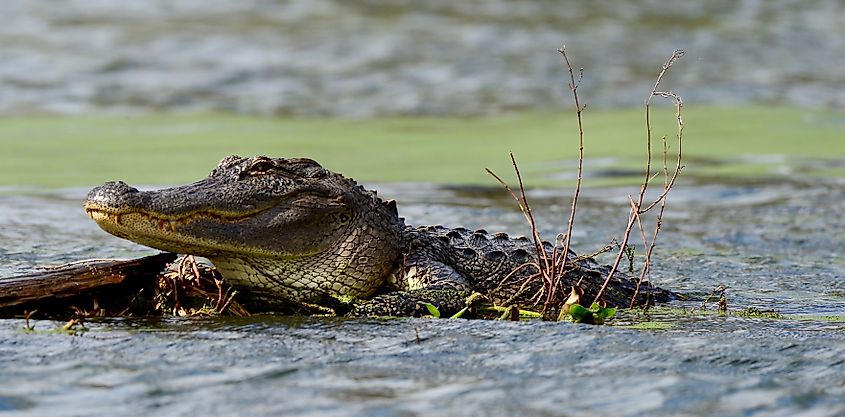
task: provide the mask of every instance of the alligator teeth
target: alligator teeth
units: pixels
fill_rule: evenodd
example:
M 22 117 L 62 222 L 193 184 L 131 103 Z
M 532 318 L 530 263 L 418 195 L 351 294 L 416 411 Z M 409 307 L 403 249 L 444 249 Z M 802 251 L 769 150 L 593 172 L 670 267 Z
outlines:
M 166 231 L 165 225 L 167 224 L 167 221 L 163 219 L 158 219 L 158 228 L 164 231 Z
M 93 210 L 86 210 L 86 212 L 89 218 L 93 220 L 94 219 Z
M 176 220 L 170 220 L 169 222 L 170 230 L 175 233 L 176 232 L 177 222 Z

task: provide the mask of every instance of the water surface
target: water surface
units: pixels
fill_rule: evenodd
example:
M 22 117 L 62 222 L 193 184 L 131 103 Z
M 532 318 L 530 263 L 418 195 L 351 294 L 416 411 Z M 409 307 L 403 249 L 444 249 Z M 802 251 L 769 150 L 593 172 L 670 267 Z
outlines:
M 649 319 L 670 325 L 664 330 L 635 330 L 621 326 L 642 320 L 628 314 L 605 327 L 540 322 L 520 323 L 422 319 L 355 320 L 258 316 L 244 319 L 167 319 L 155 321 L 121 320 L 87 323 L 88 330 L 74 336 L 53 330 L 63 323 L 34 321 L 35 333 L 24 333 L 22 320 L 0 320 L 0 403 L 0 413 L 25 416 L 127 415 L 456 416 L 555 416 L 572 415 L 631 416 L 659 415 L 838 416 L 845 414 L 845 323 L 817 318 L 777 320 L 654 312 Z M 671 197 L 652 278 L 659 285 L 702 296 L 718 285 L 726 285 L 729 309 L 774 308 L 787 315 L 845 316 L 845 186 L 835 179 L 799 178 L 733 181 L 685 180 Z M 106 235 L 81 210 L 84 188 L 50 191 L 7 189 L 0 196 L 0 277 L 29 270 L 36 266 L 93 257 L 122 257 L 149 254 L 152 250 Z M 478 188 L 442 188 L 425 184 L 379 185 L 380 195 L 398 200 L 401 213 L 413 224 L 443 223 L 520 234 L 526 231 L 523 219 L 503 191 Z M 628 187 L 585 189 L 574 236 L 575 247 L 582 253 L 600 248 L 624 228 Z M 553 236 L 564 215 L 568 190 L 546 189 L 529 192 L 547 237 Z
M 47 112 L 135 111 L 197 109 L 276 115 L 488 114 L 517 109 L 547 109 L 570 105 L 563 66 L 556 49 L 566 44 L 576 67 L 585 67 L 586 76 L 580 90 L 590 106 L 640 106 L 661 65 L 676 48 L 689 51 L 665 86 L 681 93 L 687 103 L 730 105 L 755 102 L 813 106 L 845 106 L 842 69 L 845 65 L 845 38 L 842 31 L 843 2 L 832 0 L 722 0 L 670 2 L 643 0 L 619 2 L 487 1 L 281 0 L 222 1 L 218 0 L 147 1 L 93 0 L 64 1 L 61 8 L 49 0 L 0 1 L 4 23 L 0 29 L 0 112 Z

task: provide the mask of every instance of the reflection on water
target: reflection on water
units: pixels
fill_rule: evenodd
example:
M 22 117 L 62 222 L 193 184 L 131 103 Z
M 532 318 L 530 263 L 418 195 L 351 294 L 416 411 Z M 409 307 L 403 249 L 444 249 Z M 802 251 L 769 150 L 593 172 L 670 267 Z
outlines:
M 73 337 L 53 330 L 62 323 L 37 321 L 35 334 L 25 334 L 22 320 L 0 320 L 0 403 L 0 410 L 23 416 L 144 415 L 442 416 L 657 415 L 698 416 L 708 415 L 837 416 L 845 414 L 845 324 L 820 320 L 772 320 L 656 312 L 650 318 L 672 324 L 668 329 L 652 331 L 550 323 L 510 323 L 417 319 L 367 320 L 273 317 L 238 319 L 138 321 L 122 320 L 88 324 L 89 330 Z M 727 285 L 729 308 L 775 308 L 786 314 L 845 315 L 845 219 L 845 188 L 828 180 L 756 181 L 729 184 L 686 180 L 672 194 L 652 279 L 665 287 L 703 295 L 719 284 Z M 92 257 L 139 256 L 153 251 L 107 235 L 86 217 L 80 206 L 86 189 L 44 192 L 6 191 L 0 199 L 0 277 L 40 265 Z M 399 200 L 401 213 L 414 224 L 442 223 L 518 234 L 526 230 L 523 219 L 505 193 L 499 189 L 447 188 L 416 184 L 380 186 L 380 195 Z M 584 191 L 573 244 L 583 253 L 604 245 L 624 228 L 627 188 L 588 188 Z M 564 218 L 567 190 L 531 190 L 530 195 L 546 236 L 553 236 Z M 616 319 L 619 326 L 632 320 L 630 314 Z
M 57 7 L 50 0 L 0 1 L 3 24 L 0 28 L 0 112 L 29 112 L 36 110 L 69 113 L 97 110 L 206 109 L 266 114 L 366 116 L 377 114 L 476 114 L 527 108 L 547 109 L 569 104 L 561 60 L 555 50 L 565 44 L 576 63 L 587 73 L 580 90 L 591 106 L 640 105 L 662 62 L 678 47 L 689 51 L 681 66 L 667 81 L 667 86 L 682 85 L 686 102 L 729 104 L 756 102 L 820 106 L 845 104 L 841 68 L 845 67 L 845 43 L 842 31 L 843 2 L 835 0 L 724 0 L 669 2 L 642 0 L 619 2 L 482 1 L 288 0 L 191 0 L 171 1 L 71 0 Z

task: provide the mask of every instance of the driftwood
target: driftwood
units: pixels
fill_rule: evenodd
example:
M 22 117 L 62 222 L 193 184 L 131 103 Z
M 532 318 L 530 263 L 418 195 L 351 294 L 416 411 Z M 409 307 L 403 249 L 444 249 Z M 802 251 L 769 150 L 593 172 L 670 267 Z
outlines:
M 131 310 L 139 310 L 141 315 L 149 306 L 147 301 L 152 296 L 157 277 L 169 262 L 173 262 L 177 255 L 172 253 L 162 253 L 157 255 L 127 260 L 89 260 L 53 267 L 34 273 L 6 278 L 0 278 L 0 317 L 22 316 L 37 310 L 39 317 L 65 317 L 69 315 L 98 316 L 131 314 Z
M 241 292 L 224 283 L 218 271 L 211 265 L 199 263 L 192 255 L 179 257 L 174 253 L 161 253 L 157 255 L 134 259 L 92 259 L 46 268 L 32 273 L 0 279 L 0 318 L 20 317 L 24 318 L 79 319 L 94 317 L 224 316 L 248 316 L 252 312 L 275 312 L 289 314 L 325 314 L 324 310 L 316 309 L 309 305 L 290 304 L 272 294 L 268 297 L 255 294 L 247 288 Z

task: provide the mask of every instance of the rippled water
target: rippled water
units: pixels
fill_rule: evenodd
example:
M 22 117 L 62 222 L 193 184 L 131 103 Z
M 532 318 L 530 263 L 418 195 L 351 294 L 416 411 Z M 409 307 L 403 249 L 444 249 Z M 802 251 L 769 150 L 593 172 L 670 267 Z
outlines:
M 685 102 L 728 104 L 756 102 L 818 106 L 845 106 L 842 69 L 845 65 L 845 38 L 842 31 L 843 2 L 835 0 L 722 0 L 671 2 L 644 0 L 620 2 L 487 1 L 283 0 L 191 0 L 171 1 L 71 0 L 58 7 L 50 0 L 0 1 L 0 112 L 44 111 L 66 113 L 121 110 L 202 109 L 268 114 L 363 116 L 377 114 L 479 114 L 516 109 L 545 109 L 570 104 L 564 81 L 564 67 L 555 49 L 566 44 L 577 66 L 584 67 L 587 75 L 580 89 L 590 106 L 641 105 L 660 66 L 675 48 L 685 48 L 689 52 L 666 85 L 681 85 Z
M 35 321 L 36 333 L 25 334 L 22 320 L 0 320 L 0 414 L 29 416 L 124 415 L 468 416 L 547 416 L 570 415 L 627 416 L 664 415 L 845 416 L 845 323 L 812 318 L 779 320 L 656 312 L 650 319 L 670 325 L 664 330 L 637 330 L 621 326 L 642 320 L 628 314 L 617 318 L 613 327 L 534 322 L 518 323 L 423 319 L 351 320 L 257 316 L 245 319 L 135 321 L 120 320 L 86 324 L 89 330 L 75 336 L 53 331 L 62 323 Z M 774 308 L 789 315 L 845 316 L 845 185 L 839 180 L 806 179 L 729 182 L 685 181 L 673 193 L 657 255 L 654 282 L 699 296 L 720 284 L 726 285 L 729 308 Z M 102 233 L 79 207 L 86 190 L 32 191 L 6 189 L 0 195 L 0 277 L 41 265 L 90 257 L 139 256 L 153 251 Z M 381 195 L 399 200 L 401 213 L 415 224 L 443 223 L 519 233 L 525 230 L 522 218 L 502 191 L 409 184 L 378 187 Z M 584 193 L 574 240 L 581 253 L 600 247 L 624 228 L 627 188 L 588 188 Z M 533 190 L 530 195 L 543 225 L 561 221 L 565 205 L 561 190 Z
M 596 415 L 602 416 L 689 415 L 841 416 L 845 409 L 845 376 L 842 372 L 845 343 L 842 326 L 753 320 L 691 320 L 683 330 L 653 332 L 573 325 L 436 320 L 299 320 L 279 318 L 254 318 L 240 321 L 140 323 L 110 323 L 94 325 L 84 336 L 25 335 L 9 321 L 0 323 L 3 340 L 0 359 L 4 381 L 14 381 L 0 389 L 0 409 L 15 410 L 21 415 L 230 415 L 367 416 L 484 415 L 505 416 Z

